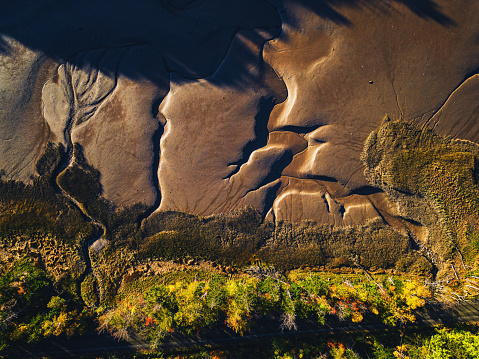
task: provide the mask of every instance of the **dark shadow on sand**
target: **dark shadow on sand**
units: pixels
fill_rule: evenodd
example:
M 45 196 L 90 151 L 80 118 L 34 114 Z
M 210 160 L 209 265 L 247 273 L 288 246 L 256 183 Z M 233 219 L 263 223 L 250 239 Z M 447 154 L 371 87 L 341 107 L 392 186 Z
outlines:
M 61 63 L 74 60 L 75 54 L 92 49 L 142 46 L 149 49 L 152 57 L 161 58 L 169 72 L 175 72 L 186 78 L 201 78 L 209 76 L 218 68 L 228 51 L 236 34 L 240 31 L 259 29 L 267 31 L 271 37 L 278 36 L 283 22 L 294 21 L 283 14 L 280 18 L 282 0 L 269 2 L 265 0 L 205 0 L 183 1 L 161 0 L 50 0 L 17 0 L 2 2 L 0 14 L 0 53 L 9 54 L 11 50 L 6 38 L 12 38 L 29 48 Z M 434 0 L 295 0 L 320 16 L 341 25 L 350 26 L 355 25 L 341 12 L 346 7 L 385 12 L 392 11 L 393 3 L 402 3 L 422 19 L 435 21 L 445 26 L 452 26 L 455 22 L 443 12 Z M 162 85 L 168 80 L 162 71 L 155 72 L 153 66 L 143 66 L 144 58 L 121 67 L 122 74 L 132 79 L 146 79 Z M 220 85 L 236 86 L 244 82 L 244 73 L 213 79 Z M 257 54 L 250 54 L 246 46 L 239 54 L 246 67 Z M 98 69 L 107 74 L 114 74 L 118 64 L 105 63 Z

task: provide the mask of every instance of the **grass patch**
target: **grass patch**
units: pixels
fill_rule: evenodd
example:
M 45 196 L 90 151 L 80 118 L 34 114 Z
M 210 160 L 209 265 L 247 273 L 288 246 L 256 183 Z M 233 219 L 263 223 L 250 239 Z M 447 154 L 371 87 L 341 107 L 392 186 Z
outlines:
M 100 172 L 87 163 L 85 156 L 84 158 L 82 147 L 78 144 L 74 144 L 73 153 L 74 162 L 67 167 L 57 178 L 57 182 L 60 187 L 82 205 L 87 213 L 101 223 L 105 223 L 109 213 L 113 211 L 112 205 L 107 201 L 101 198 L 102 188 L 99 180 L 100 176 Z
M 476 245 L 477 239 L 474 229 L 479 223 L 479 199 L 478 174 L 479 146 L 468 141 L 454 140 L 436 135 L 431 130 L 420 130 L 409 124 L 402 122 L 394 122 L 386 120 L 379 130 L 373 132 L 366 142 L 362 158 L 365 165 L 367 178 L 374 185 L 383 189 L 400 204 L 402 213 L 406 217 L 422 224 L 427 227 L 430 233 L 426 245 L 439 254 L 442 260 L 455 259 L 458 250 L 467 254 L 467 263 L 472 264 L 477 253 Z
M 55 146 L 51 143 L 47 145 L 44 153 L 37 163 L 37 170 L 40 175 L 33 180 L 32 184 L 26 184 L 16 181 L 0 179 L 0 230 L 1 236 L 32 233 L 52 234 L 62 241 L 72 244 L 77 243 L 92 235 L 94 229 L 92 225 L 86 221 L 81 212 L 64 197 L 52 184 L 55 171 L 64 155 L 64 151 L 61 145 Z
M 67 199 L 55 185 L 55 174 L 65 155 L 63 146 L 49 143 L 37 164 L 38 176 L 29 184 L 0 178 L 0 248 L 4 251 L 1 257 L 2 268 L 1 272 L 8 269 L 14 261 L 22 256 L 27 255 L 34 257 L 39 256 L 46 269 L 58 280 L 63 276 L 79 277 L 85 269 L 83 255 L 81 251 L 82 244 L 94 235 L 98 229 L 83 216 L 79 209 Z
M 252 208 L 246 208 L 242 210 L 237 210 L 226 215 L 203 217 L 176 212 L 164 212 L 155 214 L 143 222 L 142 229 L 143 239 L 139 246 L 139 253 L 141 257 L 155 257 L 167 259 L 175 259 L 188 257 L 192 258 L 209 260 L 226 265 L 243 266 L 249 263 L 259 248 L 272 234 L 273 229 L 271 223 L 263 223 L 260 214 Z
M 142 228 L 143 234 L 139 242 L 139 258 L 153 257 L 174 260 L 187 257 L 213 261 L 221 264 L 242 267 L 258 260 L 286 270 L 307 266 L 319 268 L 323 266 L 336 267 L 355 267 L 354 261 L 349 260 L 352 256 L 357 262 L 366 267 L 394 268 L 397 261 L 405 255 L 415 256 L 409 238 L 400 234 L 381 222 L 373 222 L 365 226 L 342 229 L 331 229 L 330 227 L 307 222 L 299 223 L 281 223 L 274 227 L 273 223 L 261 220 L 260 214 L 250 207 L 241 211 L 236 210 L 233 219 L 227 215 L 203 218 L 198 216 L 175 212 L 167 212 L 159 213 L 144 222 Z
M 311 223 L 280 223 L 273 236 L 263 248 L 258 252 L 257 257 L 265 262 L 287 270 L 304 266 L 320 267 L 325 266 L 330 268 L 345 267 L 354 267 L 356 262 L 365 267 L 394 268 L 396 262 L 402 257 L 409 254 L 413 255 L 411 244 L 409 238 L 398 233 L 384 223 L 377 221 L 365 226 L 351 227 L 344 229 L 332 229 L 328 226 Z

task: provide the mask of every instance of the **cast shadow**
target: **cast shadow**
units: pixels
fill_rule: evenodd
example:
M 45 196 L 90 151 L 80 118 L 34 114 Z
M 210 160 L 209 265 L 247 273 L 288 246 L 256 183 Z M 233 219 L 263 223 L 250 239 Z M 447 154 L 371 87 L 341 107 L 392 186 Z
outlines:
M 406 6 L 413 12 L 418 16 L 424 19 L 428 20 L 432 20 L 438 23 L 443 26 L 448 27 L 452 26 L 457 25 L 453 19 L 442 12 L 439 6 L 435 1 L 431 0 L 395 0 L 396 2 L 404 4 Z
M 456 25 L 455 21 L 441 10 L 440 6 L 433 0 L 394 0 L 390 1 L 386 0 L 294 0 L 303 6 L 321 17 L 340 25 L 351 26 L 354 24 L 340 11 L 346 7 L 368 10 L 372 11 L 393 14 L 395 10 L 394 3 L 405 5 L 408 9 L 421 18 L 425 20 L 431 20 L 436 22 L 445 27 Z M 292 18 L 288 18 L 287 21 L 291 21 L 293 26 L 296 21 Z
M 36 0 L 34 4 L 27 0 L 17 0 L 2 4 L 0 15 L 0 53 L 8 55 L 10 48 L 8 38 L 14 39 L 33 51 L 37 51 L 60 63 L 71 61 L 77 53 L 92 49 L 142 46 L 148 47 L 153 55 L 162 59 L 168 72 L 178 73 L 187 79 L 204 78 L 214 73 L 225 57 L 238 32 L 259 29 L 270 33 L 272 37 L 278 36 L 284 21 L 294 23 L 294 19 L 280 15 L 283 0 L 276 0 L 273 4 L 265 0 L 202 0 L 180 1 L 176 7 L 171 0 L 82 0 Z M 298 2 L 314 13 L 337 24 L 348 26 L 355 25 L 341 12 L 346 6 L 360 9 L 386 12 L 393 11 L 391 2 L 384 0 L 292 0 Z M 404 5 L 421 18 L 434 21 L 444 26 L 451 26 L 455 22 L 443 12 L 434 0 L 392 0 Z M 141 60 L 122 67 L 122 74 L 134 80 L 144 79 L 164 85 L 165 76 L 151 70 L 151 66 L 143 66 Z M 248 72 L 215 79 L 219 85 L 240 86 Z M 245 67 L 258 57 L 258 53 L 251 53 L 251 49 L 244 47 L 239 53 L 237 61 L 242 62 Z M 107 74 L 115 74 L 118 66 L 102 62 L 100 70 Z M 87 66 L 97 66 L 93 62 Z
M 41 53 L 59 63 L 69 62 L 75 65 L 77 54 L 91 50 L 100 49 L 139 47 L 149 48 L 150 56 L 162 59 L 158 63 L 158 67 L 164 67 L 162 72 L 177 73 L 186 78 L 194 79 L 207 77 L 216 70 L 224 58 L 236 34 L 243 30 L 261 29 L 266 30 L 275 29 L 279 33 L 281 26 L 281 20 L 275 8 L 265 0 L 212 0 L 182 1 L 186 4 L 184 8 L 173 8 L 165 5 L 166 0 L 82 0 L 37 0 L 33 6 L 29 0 L 16 0 L 3 5 L 0 14 L 0 53 L 15 56 L 15 51 L 10 51 L 9 39 L 19 42 L 32 51 Z M 140 59 L 120 68 L 121 74 L 134 80 L 147 80 L 164 85 L 164 76 L 160 76 L 160 71 L 152 72 L 150 67 L 141 66 L 145 59 Z M 111 61 L 100 63 L 99 71 L 112 76 L 118 71 L 118 64 Z M 88 56 L 83 56 L 80 65 L 87 68 L 99 65 L 93 61 L 88 64 Z M 244 54 L 249 55 L 246 48 Z

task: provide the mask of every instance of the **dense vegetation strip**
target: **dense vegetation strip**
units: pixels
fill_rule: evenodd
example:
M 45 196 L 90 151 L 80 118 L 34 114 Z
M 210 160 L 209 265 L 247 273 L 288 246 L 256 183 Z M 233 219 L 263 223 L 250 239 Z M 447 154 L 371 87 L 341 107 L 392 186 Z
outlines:
M 362 321 L 365 314 L 375 315 L 389 326 L 415 321 L 413 310 L 424 305 L 426 301 L 432 297 L 431 291 L 418 281 L 385 276 L 375 281 L 361 276 L 352 276 L 348 279 L 342 276 L 328 277 L 323 273 L 293 272 L 286 276 L 282 276 L 272 268 L 262 268 L 254 265 L 249 271 L 250 275 L 231 277 L 220 275 L 211 275 L 208 279 L 197 278 L 197 272 L 169 282 L 151 285 L 143 292 L 141 282 L 137 283 L 137 291 L 129 287 L 128 294 L 121 299 L 110 309 L 100 309 L 100 329 L 109 331 L 118 338 L 126 339 L 134 334 L 150 340 L 155 348 L 166 334 L 178 331 L 188 334 L 223 324 L 238 333 L 243 333 L 249 329 L 254 330 L 255 324 L 271 314 L 280 320 L 278 324 L 283 330 L 296 330 L 298 318 L 314 318 L 320 324 L 324 324 L 326 319 L 332 316 L 357 323 Z

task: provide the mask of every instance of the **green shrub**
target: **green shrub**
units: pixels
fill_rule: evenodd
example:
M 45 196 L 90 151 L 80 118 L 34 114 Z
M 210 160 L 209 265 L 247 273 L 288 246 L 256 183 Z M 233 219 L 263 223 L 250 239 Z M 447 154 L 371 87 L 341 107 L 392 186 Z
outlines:
M 19 340 L 26 340 L 31 343 L 53 335 L 67 334 L 71 335 L 86 328 L 90 316 L 88 312 L 82 310 L 82 305 L 76 301 L 75 296 L 71 296 L 67 288 L 60 287 L 59 282 L 55 284 L 45 271 L 38 264 L 27 259 L 23 259 L 15 263 L 4 275 L 0 276 L 0 340 L 5 347 Z M 54 296 L 54 286 L 63 294 Z
M 436 328 L 436 334 L 426 339 L 422 345 L 418 347 L 412 347 L 408 352 L 415 357 L 422 357 L 426 359 L 474 359 L 479 357 L 479 336 L 476 328 L 476 332 L 472 332 L 468 330 L 461 329 L 455 330 L 451 330 L 447 328 Z
M 94 273 L 89 273 L 85 278 L 81 284 L 81 296 L 83 300 L 87 306 L 92 307 L 97 306 L 98 302 L 97 281 L 93 274 Z

